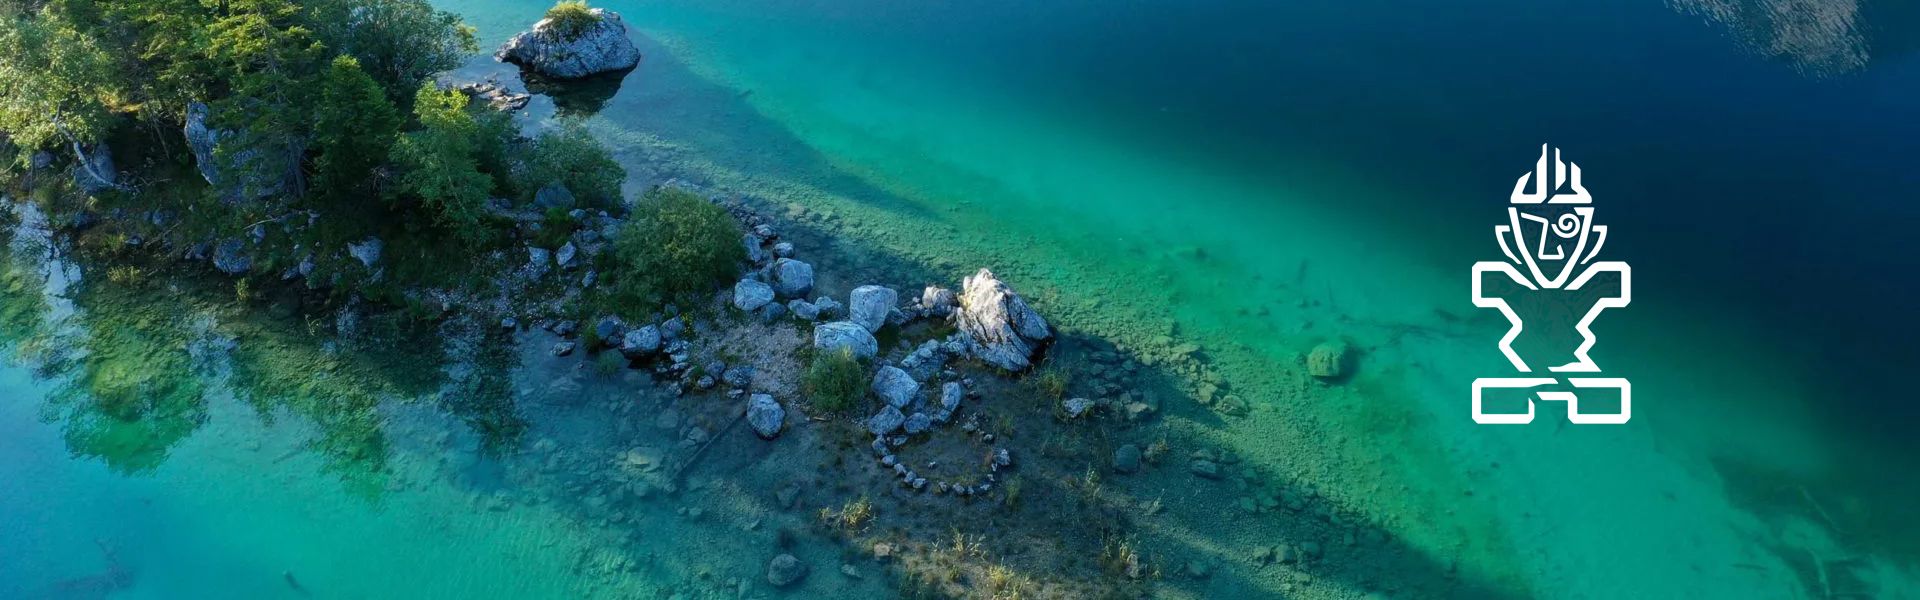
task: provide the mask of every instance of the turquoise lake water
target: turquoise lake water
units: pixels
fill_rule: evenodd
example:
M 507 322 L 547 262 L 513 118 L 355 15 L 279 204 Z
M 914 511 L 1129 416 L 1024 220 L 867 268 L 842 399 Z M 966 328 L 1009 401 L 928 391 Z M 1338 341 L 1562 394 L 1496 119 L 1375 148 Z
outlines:
M 1232 390 L 1260 408 L 1244 419 L 1169 423 L 1294 476 L 1379 522 L 1416 555 L 1515 598 L 1815 598 L 1860 590 L 1879 598 L 1920 597 L 1920 485 L 1908 479 L 1920 456 L 1907 433 L 1920 419 L 1898 377 L 1920 365 L 1908 300 L 1920 285 L 1920 253 L 1911 249 L 1920 154 L 1920 12 L 1891 2 L 1472 2 L 1440 7 L 1408 2 L 596 2 L 626 16 L 647 58 L 619 84 L 561 95 L 558 114 L 585 119 L 629 167 L 633 190 L 672 176 L 750 194 L 837 241 L 836 254 L 887 257 L 829 277 L 893 277 L 891 263 L 952 280 L 988 265 L 1026 292 L 1063 327 L 1149 353 L 1168 341 L 1199 346 Z M 268 422 L 227 384 L 220 352 L 195 355 L 206 398 L 181 430 L 134 430 L 129 437 L 175 436 L 134 469 L 79 450 L 59 368 L 27 351 L 0 373 L 0 546 L 34 549 L 0 561 L 0 597 L 96 597 L 50 585 L 125 569 L 135 574 L 112 598 L 732 596 L 764 559 L 763 545 L 740 532 L 765 509 L 731 492 L 779 465 L 741 456 L 742 472 L 707 483 L 705 517 L 639 512 L 617 527 L 583 518 L 533 457 L 491 459 L 458 413 L 425 403 L 383 404 L 394 470 L 369 493 L 301 444 L 318 432 L 295 413 Z M 1505 326 L 1468 302 L 1468 265 L 1500 256 L 1491 236 L 1514 178 L 1529 170 L 1543 142 L 1580 164 L 1610 236 L 1607 256 L 1635 265 L 1635 303 L 1599 319 L 1596 361 L 1635 383 L 1635 419 L 1625 427 L 1555 426 L 1559 413 L 1525 427 L 1478 427 L 1467 418 L 1467 384 L 1505 368 L 1494 346 Z M 670 435 L 611 426 L 631 388 L 545 363 L 534 339 L 487 363 L 426 357 L 437 372 L 502 372 L 517 403 L 547 407 L 556 388 L 586 400 L 535 413 L 530 428 L 565 448 L 671 444 Z M 60 260 L 16 248 L 9 303 L 41 306 L 27 331 L 5 341 L 84 339 L 124 303 L 64 300 Z M 1359 375 L 1340 387 L 1303 386 L 1286 374 L 1309 347 L 1338 337 L 1363 349 Z M 442 2 L 477 26 L 486 47 L 531 24 L 543 1 Z M 1266 533 L 1228 520 L 1183 533 L 1231 557 Z M 1280 589 L 1253 575 L 1247 585 L 1168 584 L 1171 597 L 1275 597 Z M 216 347 L 225 314 L 209 308 L 168 335 Z M 882 594 L 882 581 L 816 578 L 799 595 Z M 1358 597 L 1366 583 L 1328 581 L 1301 597 Z M 463 75 L 508 72 L 482 56 Z M 550 500 L 499 507 L 495 492 Z

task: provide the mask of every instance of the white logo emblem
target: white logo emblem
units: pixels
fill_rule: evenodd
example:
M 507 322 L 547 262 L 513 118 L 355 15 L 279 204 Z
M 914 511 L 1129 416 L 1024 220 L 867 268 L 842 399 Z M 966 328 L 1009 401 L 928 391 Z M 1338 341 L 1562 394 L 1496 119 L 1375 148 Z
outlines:
M 1594 260 L 1607 239 L 1607 226 L 1594 224 L 1592 198 L 1582 184 L 1580 166 L 1561 160 L 1559 150 L 1544 145 L 1533 172 L 1520 176 L 1511 192 L 1506 224 L 1494 227 L 1505 261 L 1484 261 L 1473 264 L 1472 299 L 1475 306 L 1499 310 L 1512 326 L 1499 341 L 1499 349 L 1521 376 L 1478 378 L 1472 386 L 1473 419 L 1481 424 L 1524 424 L 1533 421 L 1536 401 L 1560 401 L 1566 404 L 1568 420 L 1577 424 L 1625 424 L 1631 417 L 1631 386 L 1625 378 L 1536 376 L 1535 366 L 1546 365 L 1549 373 L 1598 373 L 1602 370 L 1588 355 L 1596 340 L 1589 326 L 1605 309 L 1628 306 L 1631 299 L 1631 270 L 1625 262 Z M 1530 364 L 1515 350 L 1514 341 L 1525 333 L 1537 335 L 1549 324 L 1537 322 L 1530 332 L 1510 301 L 1532 307 L 1547 307 L 1550 312 L 1581 315 L 1573 329 L 1578 336 L 1570 353 L 1550 343 L 1526 347 L 1532 353 L 1543 347 L 1562 356 Z M 1488 412 L 1482 404 L 1486 390 L 1525 390 L 1525 412 Z M 1581 403 L 1584 394 L 1590 405 L 1617 394 L 1618 410 L 1583 412 Z

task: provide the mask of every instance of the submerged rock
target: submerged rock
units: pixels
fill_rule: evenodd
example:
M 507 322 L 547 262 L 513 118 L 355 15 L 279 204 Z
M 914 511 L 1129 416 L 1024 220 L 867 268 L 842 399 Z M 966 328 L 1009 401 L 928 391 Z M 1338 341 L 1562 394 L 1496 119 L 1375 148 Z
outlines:
M 734 286 L 733 304 L 739 309 L 750 312 L 756 310 L 772 301 L 775 295 L 773 289 L 765 283 L 749 279 L 743 279 Z
M 1133 473 L 1138 471 L 1142 458 L 1142 450 L 1135 444 L 1125 444 L 1115 451 L 1113 462 L 1113 467 L 1116 472 L 1123 473 Z
M 778 436 L 784 424 L 785 411 L 773 397 L 767 394 L 752 394 L 749 398 L 749 403 L 746 415 L 746 419 L 758 435 L 764 439 L 772 439 Z
M 891 366 L 883 366 L 877 370 L 870 388 L 875 395 L 894 407 L 904 407 L 911 403 L 915 395 L 919 392 L 920 384 L 902 369 Z
M 532 30 L 520 33 L 507 42 L 496 54 L 497 59 L 516 63 L 544 75 L 555 78 L 579 78 L 600 73 L 632 69 L 642 57 L 628 35 L 627 26 L 617 13 L 596 8 L 589 11 L 594 21 L 569 31 L 567 24 L 544 19 L 535 24 Z
M 1343 341 L 1336 341 L 1318 345 L 1307 356 L 1308 371 L 1312 376 L 1323 379 L 1338 379 L 1346 376 L 1351 368 L 1353 359 L 1350 345 Z
M 1048 323 L 1015 292 L 987 269 L 981 269 L 977 274 L 965 280 L 956 319 L 960 332 L 965 338 L 970 351 L 983 361 L 1008 371 L 1021 371 L 1031 366 L 1034 356 L 1053 334 Z
M 877 341 L 870 332 L 861 326 L 850 322 L 841 321 L 818 325 L 814 331 L 814 345 L 816 349 L 827 352 L 836 352 L 843 348 L 850 350 L 855 357 L 862 358 L 872 358 L 878 351 Z
M 806 577 L 809 571 L 808 566 L 791 554 L 780 554 L 770 561 L 767 568 L 767 581 L 776 587 L 784 587 L 792 585 L 800 581 Z
M 894 290 L 882 286 L 866 285 L 855 288 L 851 293 L 849 299 L 849 320 L 862 326 L 870 332 L 877 332 L 887 323 L 888 315 L 897 302 L 897 294 Z
M 1062 406 L 1068 418 L 1078 418 L 1084 415 L 1090 411 L 1095 404 L 1089 399 L 1078 397 L 1066 399 Z
M 788 258 L 780 258 L 772 264 L 772 276 L 777 293 L 782 297 L 791 298 L 801 298 L 811 291 L 814 284 L 814 271 L 812 266 L 805 262 Z

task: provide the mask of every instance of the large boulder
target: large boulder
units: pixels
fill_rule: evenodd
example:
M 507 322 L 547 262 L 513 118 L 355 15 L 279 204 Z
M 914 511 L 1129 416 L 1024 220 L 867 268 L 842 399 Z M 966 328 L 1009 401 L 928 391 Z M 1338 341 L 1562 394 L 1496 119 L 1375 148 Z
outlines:
M 654 325 L 647 325 L 628 330 L 622 338 L 620 344 L 619 349 L 623 356 L 635 360 L 656 352 L 660 349 L 662 342 L 662 336 L 658 327 Z
M 739 309 L 750 312 L 758 309 L 773 301 L 775 294 L 773 289 L 765 283 L 750 279 L 743 279 L 734 286 L 733 303 Z
M 802 298 L 811 291 L 814 284 L 814 269 L 809 263 L 788 258 L 780 258 L 773 263 L 771 271 L 775 289 L 779 296 L 787 298 Z
M 498 59 L 519 64 L 545 76 L 561 79 L 579 78 L 602 73 L 627 70 L 636 66 L 642 57 L 628 35 L 627 26 L 617 13 L 597 8 L 589 10 L 593 21 L 573 27 L 550 19 L 542 19 L 530 30 L 514 36 L 495 54 Z
M 764 439 L 773 439 L 779 434 L 783 426 L 785 411 L 771 395 L 765 394 L 752 394 L 749 399 L 749 403 L 746 415 L 747 420 L 757 434 Z
M 1312 349 L 1306 360 L 1309 373 L 1316 378 L 1335 380 L 1347 377 L 1354 361 L 1351 346 L 1343 341 L 1334 341 L 1321 344 Z
M 1018 372 L 1030 367 L 1036 354 L 1053 335 L 1047 321 L 1030 307 L 1019 295 L 987 269 L 982 270 L 965 280 L 959 308 L 955 314 L 956 322 L 970 352 L 985 362 L 1009 371 Z
M 862 326 L 870 332 L 876 332 L 887 323 L 889 312 L 896 307 L 897 293 L 889 288 L 873 285 L 866 285 L 855 288 L 851 293 L 848 302 L 849 320 Z
M 944 317 L 951 314 L 958 301 L 954 291 L 938 286 L 928 286 L 923 290 L 920 300 L 921 308 L 931 317 Z
M 860 325 L 844 321 L 820 324 L 814 331 L 814 347 L 822 352 L 836 352 L 843 348 L 851 351 L 854 356 L 861 358 L 871 358 L 878 353 L 877 341 L 870 332 Z
M 904 407 L 911 403 L 919 391 L 921 385 L 905 371 L 892 365 L 878 368 L 871 384 L 871 390 L 875 395 L 894 407 Z

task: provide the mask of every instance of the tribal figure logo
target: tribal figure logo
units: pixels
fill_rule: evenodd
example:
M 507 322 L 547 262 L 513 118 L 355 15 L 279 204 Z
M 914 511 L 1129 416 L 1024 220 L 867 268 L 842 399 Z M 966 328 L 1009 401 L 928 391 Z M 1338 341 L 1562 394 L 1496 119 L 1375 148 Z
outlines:
M 1588 354 L 1596 340 L 1589 326 L 1605 309 L 1628 306 L 1631 299 L 1631 270 L 1625 262 L 1594 260 L 1607 241 L 1607 226 L 1595 224 L 1592 198 L 1582 183 L 1580 166 L 1561 160 L 1560 151 L 1544 145 L 1533 172 L 1518 177 L 1511 194 L 1505 223 L 1494 228 L 1505 261 L 1484 261 L 1473 264 L 1472 299 L 1475 306 L 1499 310 L 1511 326 L 1498 343 L 1501 352 L 1518 372 L 1515 376 L 1478 378 L 1472 384 L 1473 420 L 1483 424 L 1530 424 L 1539 401 L 1564 401 L 1569 422 L 1580 424 L 1621 424 L 1631 417 L 1631 386 L 1625 378 L 1596 377 L 1601 371 Z M 1489 412 L 1486 407 L 1488 396 L 1500 391 L 1524 393 L 1525 412 Z M 1618 410 L 1597 408 L 1616 398 Z M 1525 336 L 1530 343 L 1515 344 Z M 1545 375 L 1535 369 L 1545 365 Z

